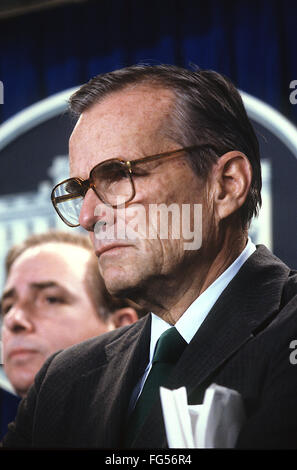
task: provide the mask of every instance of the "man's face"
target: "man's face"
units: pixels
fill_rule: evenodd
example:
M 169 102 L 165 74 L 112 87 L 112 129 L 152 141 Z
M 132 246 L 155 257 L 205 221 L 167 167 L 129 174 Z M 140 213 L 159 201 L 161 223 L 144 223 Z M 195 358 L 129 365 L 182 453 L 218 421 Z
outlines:
M 2 333 L 4 366 L 7 376 L 19 395 L 24 395 L 33 381 L 35 376 L 47 357 L 56 351 L 107 331 L 107 325 L 100 320 L 87 293 L 85 280 L 87 272 L 87 266 L 91 255 L 89 251 L 84 248 L 65 243 L 46 243 L 26 250 L 12 265 L 4 290 L 2 303 L 3 321 Z
M 127 204 L 125 208 L 111 209 L 100 202 L 94 191 L 88 190 L 80 214 L 80 224 L 91 232 L 91 237 L 96 253 L 99 258 L 99 268 L 110 293 L 119 294 L 149 283 L 150 279 L 176 274 L 186 257 L 191 257 L 193 253 L 185 252 L 183 235 L 176 239 L 171 235 L 176 227 L 169 223 L 169 238 L 160 237 L 160 230 L 148 219 L 150 204 L 164 204 L 168 207 L 176 203 L 181 210 L 183 204 L 205 204 L 205 186 L 193 172 L 184 155 L 143 165 L 136 170 L 137 174 L 134 178 L 136 193 L 134 199 Z M 78 176 L 84 179 L 88 178 L 90 170 L 97 164 L 111 158 L 121 158 L 127 160 L 132 160 L 181 148 L 179 144 L 165 137 L 163 130 L 166 117 L 171 113 L 173 96 L 169 90 L 153 89 L 141 85 L 111 94 L 82 114 L 71 137 L 70 144 L 70 172 L 73 177 Z M 150 224 L 151 237 L 144 237 L 144 218 L 139 216 L 136 238 L 119 239 L 117 228 L 124 219 L 127 225 L 133 218 L 134 225 L 139 204 L 145 209 L 146 235 Z M 112 234 L 104 239 L 94 232 L 95 224 L 101 219 L 107 222 L 105 232 Z

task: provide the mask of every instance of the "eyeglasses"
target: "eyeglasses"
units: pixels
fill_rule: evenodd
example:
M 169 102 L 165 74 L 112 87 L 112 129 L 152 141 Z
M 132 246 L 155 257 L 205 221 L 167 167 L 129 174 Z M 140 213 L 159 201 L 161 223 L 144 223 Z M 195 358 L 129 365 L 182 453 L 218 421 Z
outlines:
M 84 198 L 88 190 L 92 189 L 100 200 L 105 204 L 112 207 L 121 207 L 133 199 L 136 192 L 133 177 L 140 176 L 144 176 L 146 173 L 142 171 L 138 172 L 136 166 L 156 160 L 169 157 L 173 157 L 179 154 L 179 153 L 197 149 L 196 145 L 146 157 L 130 161 L 126 161 L 121 159 L 109 159 L 102 162 L 95 166 L 91 171 L 88 179 L 84 180 L 78 177 L 66 179 L 54 187 L 51 194 L 51 200 L 56 211 L 65 224 L 71 227 L 75 227 L 79 226 L 79 217 Z

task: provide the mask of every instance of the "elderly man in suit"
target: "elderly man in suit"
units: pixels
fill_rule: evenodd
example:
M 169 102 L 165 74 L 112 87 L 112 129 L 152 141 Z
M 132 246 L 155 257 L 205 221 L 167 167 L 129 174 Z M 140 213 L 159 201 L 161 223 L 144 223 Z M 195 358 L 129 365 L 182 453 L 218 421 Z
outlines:
M 297 447 L 296 367 L 289 361 L 291 341 L 297 338 L 297 314 L 296 274 L 263 246 L 255 247 L 248 237 L 249 222 L 261 203 L 261 176 L 258 143 L 238 92 L 228 79 L 212 71 L 189 71 L 173 66 L 134 66 L 95 77 L 72 96 L 69 104 L 79 118 L 70 140 L 70 178 L 54 187 L 52 201 L 60 217 L 70 226 L 82 225 L 89 232 L 106 286 L 110 293 L 131 298 L 152 313 L 136 323 L 56 354 L 47 361 L 25 401 L 21 404 L 17 418 L 4 440 L 4 446 L 130 448 L 161 448 L 167 445 L 158 389 L 160 384 L 170 388 L 186 387 L 189 403 L 201 403 L 206 388 L 213 382 L 241 393 L 247 418 L 236 443 L 239 448 L 264 448 Z M 159 356 L 158 348 L 166 351 L 165 364 Z

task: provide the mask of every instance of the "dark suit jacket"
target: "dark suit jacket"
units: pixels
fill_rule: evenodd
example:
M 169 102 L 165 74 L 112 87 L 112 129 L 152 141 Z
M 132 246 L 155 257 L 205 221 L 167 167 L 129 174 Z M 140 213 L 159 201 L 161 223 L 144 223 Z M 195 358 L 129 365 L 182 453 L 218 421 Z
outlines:
M 181 357 L 167 383 L 170 388 L 186 386 L 190 403 L 202 403 L 205 389 L 213 382 L 236 390 L 242 394 L 248 419 L 240 434 L 237 445 L 241 448 L 270 448 L 297 447 L 297 365 L 290 363 L 290 343 L 297 338 L 297 275 L 261 245 L 242 267 L 239 272 L 223 292 Z M 3 442 L 5 447 L 17 447 L 120 448 L 125 429 L 128 405 L 133 388 L 143 372 L 148 360 L 150 337 L 150 315 L 134 324 L 87 341 L 56 354 L 43 367 L 27 397 L 20 406 L 17 418 Z M 135 448 L 161 448 L 167 445 L 163 423 L 161 407 L 157 402 L 134 443 Z

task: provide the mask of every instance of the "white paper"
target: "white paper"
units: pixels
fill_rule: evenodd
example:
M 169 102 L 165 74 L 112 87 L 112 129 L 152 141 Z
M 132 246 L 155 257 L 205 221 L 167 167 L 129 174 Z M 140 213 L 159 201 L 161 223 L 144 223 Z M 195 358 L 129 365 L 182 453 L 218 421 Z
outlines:
M 187 410 L 188 405 L 186 391 L 185 387 L 172 391 L 162 387 L 160 387 L 160 392 L 166 431 L 168 440 L 171 444 L 170 447 L 177 448 L 194 448 L 194 443 L 190 416 Z
M 206 391 L 204 397 L 203 404 L 199 405 L 188 405 L 187 400 L 187 396 L 185 387 L 175 390 L 169 390 L 163 387 L 160 388 L 161 402 L 168 444 L 170 448 L 230 448 L 234 447 L 240 430 L 245 420 L 244 408 L 240 394 L 236 391 L 214 384 L 212 384 Z

